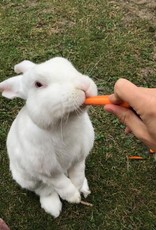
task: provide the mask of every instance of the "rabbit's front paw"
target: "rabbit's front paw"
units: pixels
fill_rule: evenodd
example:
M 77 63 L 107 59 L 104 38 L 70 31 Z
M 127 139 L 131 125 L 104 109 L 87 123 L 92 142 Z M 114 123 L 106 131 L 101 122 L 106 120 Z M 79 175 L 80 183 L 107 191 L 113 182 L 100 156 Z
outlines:
M 85 199 L 91 192 L 88 185 L 87 179 L 85 178 L 82 186 L 80 190 L 80 192 L 84 195 Z
M 80 193 L 76 187 L 70 182 L 68 185 L 69 186 L 64 187 L 64 189 L 60 188 L 62 189 L 57 189 L 58 194 L 59 194 L 62 199 L 67 201 L 71 203 L 80 203 L 81 199 L 81 197 Z
M 62 204 L 57 193 L 53 192 L 55 193 L 50 194 L 52 195 L 47 196 L 43 197 L 45 196 L 41 196 L 40 199 L 41 206 L 46 212 L 50 214 L 55 218 L 57 218 L 60 214 L 62 208 Z
M 81 199 L 80 193 L 77 191 L 73 194 L 70 194 L 72 195 L 68 197 L 67 200 L 68 202 L 73 203 L 80 203 Z

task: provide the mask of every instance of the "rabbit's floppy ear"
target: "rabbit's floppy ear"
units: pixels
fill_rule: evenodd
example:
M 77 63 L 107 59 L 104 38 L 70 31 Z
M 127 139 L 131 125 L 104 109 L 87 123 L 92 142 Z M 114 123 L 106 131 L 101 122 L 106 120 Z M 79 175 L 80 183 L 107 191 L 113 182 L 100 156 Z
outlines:
M 34 66 L 35 66 L 35 63 L 32 62 L 27 60 L 25 60 L 23 61 L 18 64 L 17 64 L 14 66 L 14 70 L 17 74 L 26 72 L 28 70 Z
M 0 83 L 0 92 L 2 92 L 2 96 L 3 96 L 7 98 L 12 99 L 16 97 L 21 97 L 19 98 L 25 99 L 24 93 L 21 91 L 23 91 L 22 88 L 22 83 L 21 81 L 23 76 L 21 75 L 17 75 L 19 76 L 8 78 L 10 79 L 4 80 L 4 81 Z

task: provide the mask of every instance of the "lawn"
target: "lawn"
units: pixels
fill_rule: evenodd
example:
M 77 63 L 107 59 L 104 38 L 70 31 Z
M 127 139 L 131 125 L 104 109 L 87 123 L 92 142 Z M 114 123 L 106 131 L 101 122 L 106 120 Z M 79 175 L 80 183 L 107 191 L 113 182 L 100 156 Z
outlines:
M 83 73 L 87 74 L 94 79 L 99 89 L 99 94 L 108 94 L 113 92 L 114 83 L 121 77 L 125 77 L 140 86 L 155 87 L 156 83 L 156 6 L 155 1 L 138 0 L 125 1 L 119 0 L 47 0 L 43 1 L 33 0 L 1 0 L 0 5 L 0 49 L 1 53 L 0 72 L 0 81 L 14 75 L 13 66 L 25 58 L 38 63 L 56 56 L 62 56 L 67 58 Z M 124 136 L 124 126 L 120 124 L 116 118 L 104 112 L 103 108 L 91 107 L 89 113 L 95 129 L 96 138 L 94 147 L 87 161 L 86 172 L 92 193 L 85 201 L 92 203 L 94 207 L 89 207 L 81 204 L 77 205 L 64 202 L 63 210 L 59 218 L 54 219 L 41 209 L 38 197 L 29 191 L 23 190 L 13 181 L 10 174 L 5 142 L 10 125 L 23 104 L 22 100 L 17 99 L 10 101 L 1 97 L 0 102 L 0 217 L 6 221 L 12 230 L 83 230 L 124 230 L 156 230 L 156 163 L 148 154 L 147 148 L 132 136 Z M 143 155 L 147 160 L 139 161 L 127 161 L 127 155 Z

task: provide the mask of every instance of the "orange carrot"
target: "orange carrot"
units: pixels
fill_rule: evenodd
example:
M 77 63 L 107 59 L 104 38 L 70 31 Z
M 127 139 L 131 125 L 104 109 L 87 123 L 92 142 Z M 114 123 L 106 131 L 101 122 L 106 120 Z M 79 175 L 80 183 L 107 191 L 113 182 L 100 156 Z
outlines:
M 140 156 L 128 156 L 128 159 L 131 160 L 143 160 L 146 159 Z
M 102 105 L 111 104 L 111 101 L 110 101 L 108 96 L 110 95 L 100 95 L 98 96 L 90 97 L 86 98 L 86 99 L 84 103 L 84 104 L 89 105 Z M 128 108 L 130 107 L 127 102 L 124 102 L 119 105 L 127 108 Z

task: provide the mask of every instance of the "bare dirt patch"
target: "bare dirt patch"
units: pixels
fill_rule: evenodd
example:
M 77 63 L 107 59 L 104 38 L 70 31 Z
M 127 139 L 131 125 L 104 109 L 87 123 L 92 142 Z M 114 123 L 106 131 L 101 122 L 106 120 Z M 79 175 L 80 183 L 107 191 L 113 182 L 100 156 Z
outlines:
M 119 6 L 125 13 L 122 19 L 122 20 L 125 25 L 130 27 L 131 25 L 134 26 L 134 23 L 136 19 L 140 19 L 147 22 L 149 26 L 147 30 L 147 31 L 152 33 L 153 35 L 153 40 L 156 41 L 156 0 L 114 0 L 110 2 L 113 3 Z M 152 67 L 147 67 L 140 69 L 138 74 L 142 76 L 143 78 L 147 78 L 151 75 L 154 75 L 156 72 L 156 68 L 154 64 Z M 151 58 L 155 63 L 156 59 L 156 42 L 154 43 L 153 44 L 153 51 L 151 55 Z
M 156 26 L 156 1 L 154 0 L 120 0 L 118 1 L 113 1 L 115 2 L 124 8 L 127 13 L 125 16 L 132 17 L 138 17 L 144 20 L 148 20 L 152 25 Z
M 150 23 L 154 25 L 156 24 L 156 1 L 154 0 L 144 0 L 136 1 L 138 0 L 133 0 L 131 4 L 133 5 L 134 14 L 135 12 L 136 14 L 136 15 L 142 19 L 150 20 L 149 21 Z

